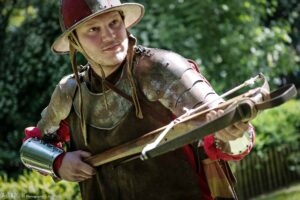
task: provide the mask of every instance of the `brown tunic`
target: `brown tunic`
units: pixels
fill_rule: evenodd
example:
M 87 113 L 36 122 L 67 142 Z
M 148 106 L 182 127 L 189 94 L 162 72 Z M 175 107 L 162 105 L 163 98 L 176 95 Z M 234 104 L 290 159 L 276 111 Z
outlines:
M 178 150 L 159 157 L 145 161 L 137 160 L 131 161 L 124 164 L 118 165 L 118 163 L 108 164 L 97 168 L 98 174 L 98 182 L 96 176 L 89 180 L 80 183 L 80 187 L 83 199 L 120 199 L 125 200 L 142 199 L 146 200 L 165 199 L 170 199 L 174 200 L 178 199 L 200 199 L 199 186 L 197 181 L 197 177 L 187 160 L 182 150 Z M 134 109 L 132 108 L 124 120 L 113 130 L 101 130 L 88 126 L 89 147 L 85 148 L 82 135 L 79 133 L 80 127 L 79 118 L 72 111 L 68 119 L 69 123 L 72 124 L 71 133 L 71 142 L 73 150 L 78 149 L 89 151 L 93 154 L 95 154 L 134 139 L 152 130 L 161 126 L 162 124 L 148 115 L 144 113 L 144 119 L 141 120 L 136 118 Z M 159 104 L 153 103 L 153 107 L 160 109 L 162 115 L 170 119 L 168 111 Z

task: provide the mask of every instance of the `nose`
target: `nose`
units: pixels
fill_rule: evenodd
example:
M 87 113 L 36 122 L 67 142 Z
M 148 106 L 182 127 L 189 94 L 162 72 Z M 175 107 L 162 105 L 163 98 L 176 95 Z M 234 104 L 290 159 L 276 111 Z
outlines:
M 116 35 L 115 31 L 110 27 L 108 26 L 104 28 L 102 32 L 102 36 L 101 34 L 103 42 L 112 41 L 110 40 L 115 39 Z

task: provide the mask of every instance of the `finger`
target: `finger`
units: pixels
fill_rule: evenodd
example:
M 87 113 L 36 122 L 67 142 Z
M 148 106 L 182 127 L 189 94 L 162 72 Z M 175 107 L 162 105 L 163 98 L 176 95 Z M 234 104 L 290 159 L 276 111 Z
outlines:
M 221 110 L 221 109 L 217 111 L 217 115 L 218 117 L 224 114 L 224 110 Z
M 80 169 L 83 173 L 87 175 L 92 176 L 96 174 L 96 170 L 94 168 L 87 164 L 83 162 L 80 164 Z
M 224 142 L 229 142 L 227 141 L 232 140 L 233 136 L 232 136 L 229 134 L 224 130 L 220 131 L 219 130 L 216 134 L 215 132 L 215 137 L 220 140 Z
M 237 137 L 233 135 L 232 135 L 230 131 L 224 129 L 223 131 L 220 131 L 220 135 L 223 139 L 223 141 L 226 141 L 233 140 Z
M 211 113 L 210 112 L 206 114 L 206 120 L 209 121 L 211 120 Z
M 86 158 L 91 156 L 91 153 L 86 151 L 79 150 L 76 152 L 79 156 L 80 155 L 81 158 Z
M 237 127 L 230 125 L 232 126 L 229 126 L 224 129 L 227 133 L 228 134 L 235 134 L 235 132 L 239 132 L 240 131 Z
M 76 169 L 72 172 L 72 176 L 77 175 L 78 175 L 78 174 L 83 176 L 90 177 L 96 174 L 96 170 L 87 164 L 83 162 L 80 162 L 76 165 Z
M 81 178 L 76 182 L 82 182 L 92 178 L 92 177 L 88 178 Z
M 88 176 L 79 172 L 75 173 L 69 174 L 65 177 L 63 177 L 63 179 L 68 181 L 79 182 L 90 178 L 93 176 Z
M 91 176 L 95 174 L 96 172 L 96 170 L 92 167 L 86 163 L 82 161 L 81 161 L 78 163 L 80 171 L 85 174 L 89 176 Z M 89 152 L 84 151 L 80 150 L 77 152 L 81 158 L 86 158 L 91 156 L 91 153 Z
M 220 110 L 222 109 L 216 111 L 214 110 L 210 111 L 207 115 L 208 121 L 210 121 L 217 118 L 218 117 L 224 114 L 224 110 Z
M 248 124 L 240 124 L 240 123 L 236 125 L 238 126 L 232 125 L 227 127 L 222 130 L 218 131 L 216 134 L 217 138 L 218 138 L 224 141 L 234 140 L 238 138 L 243 136 L 245 131 L 248 129 Z
M 213 110 L 209 112 L 206 116 L 207 121 L 210 121 L 214 119 L 217 114 L 217 112 Z
M 242 122 L 238 122 L 234 124 L 235 127 L 240 130 L 245 132 L 246 131 L 248 130 L 249 126 L 249 124 L 247 123 Z
M 234 137 L 234 139 L 241 137 L 242 137 L 245 131 L 245 130 L 240 129 L 235 126 L 232 126 L 225 128 L 225 131 L 230 135 Z
M 84 181 L 84 180 L 92 178 L 92 176 L 81 175 L 77 174 L 78 175 L 74 176 L 74 180 L 79 181 Z
M 79 168 L 78 171 L 77 169 L 73 175 L 73 177 L 78 177 L 76 176 L 81 177 L 87 179 L 92 177 L 93 175 L 94 174 L 89 174 L 85 172 L 82 168 Z
M 81 182 L 88 179 L 93 178 L 91 177 L 77 175 L 73 177 L 72 180 L 73 181 L 77 182 Z

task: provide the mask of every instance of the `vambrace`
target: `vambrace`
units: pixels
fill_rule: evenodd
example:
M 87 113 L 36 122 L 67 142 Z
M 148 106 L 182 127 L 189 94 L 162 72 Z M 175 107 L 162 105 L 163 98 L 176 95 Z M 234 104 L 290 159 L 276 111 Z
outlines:
M 205 79 L 201 76 L 193 69 L 187 69 L 181 76 L 180 83 L 177 83 L 182 87 L 187 89 L 181 91 L 177 97 L 176 100 L 175 109 L 178 108 L 186 107 L 190 109 L 194 108 L 207 102 L 212 102 L 209 106 L 210 108 L 215 107 L 223 100 L 219 100 L 213 101 L 219 97 L 215 92 L 211 86 L 207 83 Z M 167 97 L 166 93 L 164 97 Z M 177 88 L 180 86 L 176 86 Z
M 20 150 L 21 160 L 26 167 L 36 170 L 44 174 L 50 175 L 55 178 L 58 178 L 54 171 L 53 166 L 55 159 L 60 155 L 64 153 L 64 151 L 63 150 L 52 145 L 46 143 L 41 140 L 34 138 L 30 138 L 24 142 Z

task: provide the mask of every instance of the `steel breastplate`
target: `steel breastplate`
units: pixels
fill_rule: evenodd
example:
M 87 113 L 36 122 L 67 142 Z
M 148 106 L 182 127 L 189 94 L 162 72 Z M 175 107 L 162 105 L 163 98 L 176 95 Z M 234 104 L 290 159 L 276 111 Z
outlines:
M 104 93 L 92 93 L 88 88 L 85 82 L 81 82 L 81 86 L 83 102 L 83 115 L 87 124 L 95 128 L 105 130 L 110 130 L 116 127 L 126 116 L 128 112 L 132 107 L 132 103 L 118 94 L 111 90 L 107 90 L 104 96 Z M 130 84 L 127 79 L 125 75 L 124 69 L 119 81 L 114 85 L 119 89 L 128 95 L 131 95 L 130 90 Z M 74 111 L 80 119 L 79 93 L 77 89 L 73 103 Z M 105 104 L 105 95 L 107 102 L 107 110 Z

